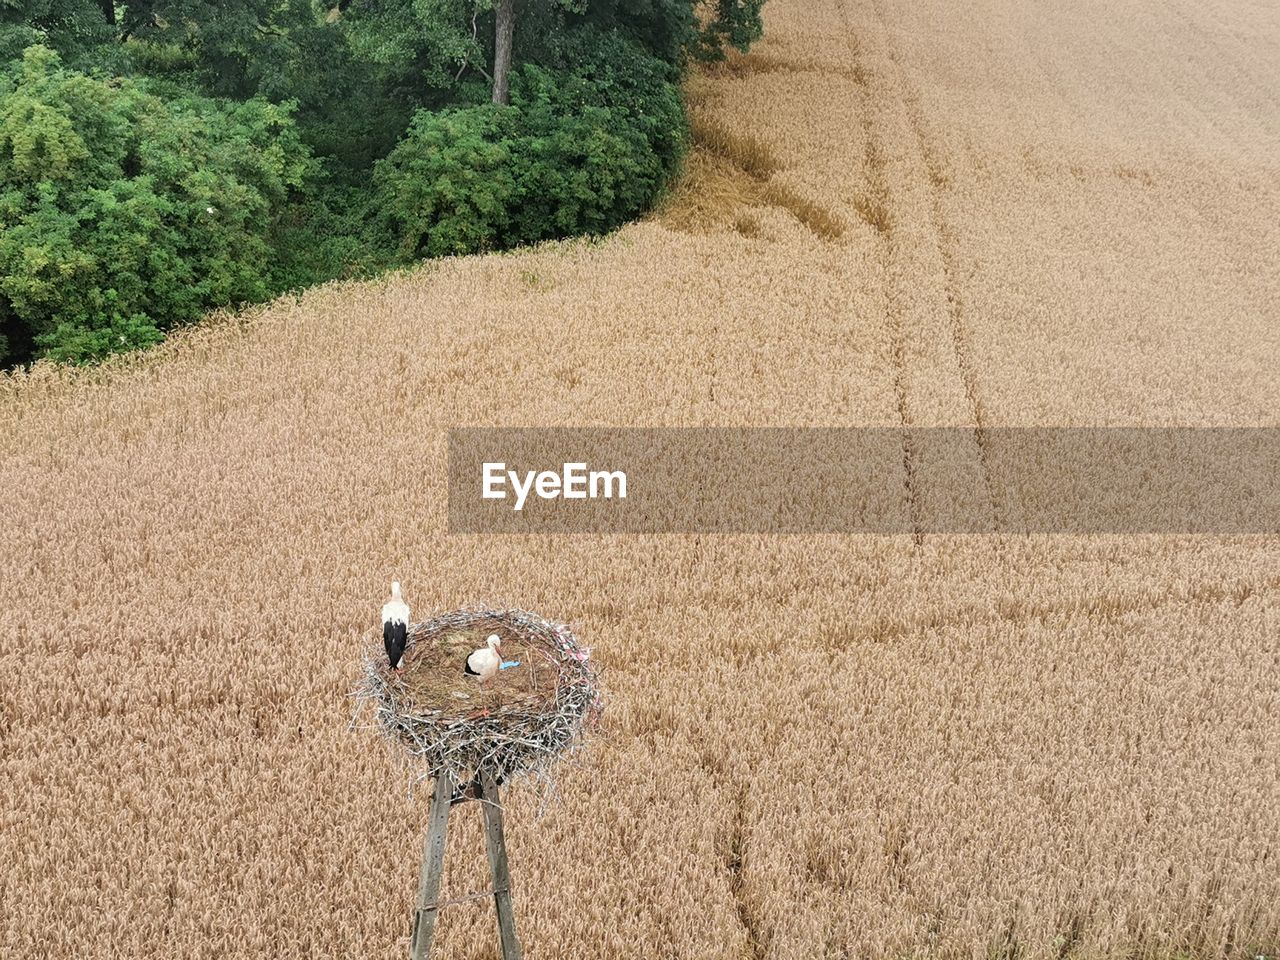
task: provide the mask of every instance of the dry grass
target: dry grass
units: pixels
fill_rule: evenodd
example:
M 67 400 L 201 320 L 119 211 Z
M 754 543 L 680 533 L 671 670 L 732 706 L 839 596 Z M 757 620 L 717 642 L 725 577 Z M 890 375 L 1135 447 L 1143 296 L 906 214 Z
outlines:
M 763 201 L 763 189 L 759 182 L 728 159 L 696 144 L 686 159 L 683 175 L 667 200 L 659 215 L 663 223 L 677 229 L 693 232 L 705 232 L 720 228 L 747 207 Z
M 773 205 L 788 212 L 821 239 L 834 240 L 843 235 L 845 228 L 840 217 L 773 176 L 784 168 L 767 144 L 753 135 L 737 133 L 729 125 L 691 104 L 690 123 L 693 145 L 680 181 L 658 214 L 658 221 L 676 229 L 692 232 L 715 231 L 730 223 L 744 236 L 757 236 L 760 229 L 752 217 L 743 214 L 744 208 L 757 205 Z
M 611 702 L 601 740 L 559 779 L 564 801 L 535 821 L 536 796 L 512 791 L 508 827 L 518 917 L 529 960 L 688 958 L 1241 959 L 1280 948 L 1280 541 L 1273 537 L 453 537 L 445 535 L 445 428 L 458 424 L 966 424 L 976 427 L 969 460 L 941 465 L 904 454 L 903 491 L 928 512 L 943 470 L 1001 473 L 1000 452 L 983 450 L 982 424 L 1273 424 L 1280 404 L 1276 303 L 1280 302 L 1277 24 L 1265 4 L 944 3 L 771 0 L 765 56 L 803 69 L 724 70 L 700 79 L 698 109 L 732 135 L 713 156 L 758 143 L 778 163 L 765 177 L 840 220 L 844 233 L 824 239 L 774 201 L 734 204 L 693 233 L 650 220 L 606 241 L 439 262 L 380 283 L 333 285 L 82 376 L 44 370 L 0 385 L 0 955 L 7 957 L 401 957 L 427 805 L 369 736 L 347 730 L 351 690 L 387 581 L 399 577 L 418 616 L 476 599 L 522 607 L 571 623 L 606 671 Z M 443 911 L 437 939 L 441 957 L 494 958 L 492 909 L 480 901 Z M 451 837 L 445 896 L 485 887 L 480 824 L 467 815 Z

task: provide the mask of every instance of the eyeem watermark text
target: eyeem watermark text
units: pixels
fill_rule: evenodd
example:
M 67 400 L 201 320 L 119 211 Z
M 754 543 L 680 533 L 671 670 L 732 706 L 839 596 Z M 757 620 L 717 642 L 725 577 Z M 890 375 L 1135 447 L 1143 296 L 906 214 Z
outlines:
M 1280 531 L 1280 427 L 986 427 L 980 434 L 971 427 L 914 427 L 745 428 L 741 427 L 454 428 L 449 431 L 448 530 L 460 534 L 622 533 L 795 534 L 1034 534 L 1274 534 Z
M 522 511 L 531 493 L 544 500 L 566 499 L 625 499 L 627 494 L 627 477 L 624 471 L 590 470 L 586 462 L 564 462 L 561 470 L 526 471 L 522 474 L 515 470 L 508 470 L 505 462 L 484 462 L 483 467 L 482 498 L 487 499 L 508 499 L 509 495 L 514 495 L 514 511 Z

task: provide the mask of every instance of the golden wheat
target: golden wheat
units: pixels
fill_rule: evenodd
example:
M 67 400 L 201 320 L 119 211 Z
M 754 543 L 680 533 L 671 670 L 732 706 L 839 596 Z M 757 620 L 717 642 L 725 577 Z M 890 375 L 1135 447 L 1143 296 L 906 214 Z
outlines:
M 370 736 L 347 730 L 359 654 L 389 580 L 399 577 L 419 615 L 474 600 L 513 604 L 572 622 L 603 668 L 610 701 L 602 740 L 560 778 L 563 800 L 535 820 L 536 797 L 511 791 L 508 826 L 519 929 L 530 960 L 653 958 L 1245 958 L 1280 950 L 1280 540 L 1274 537 L 469 537 L 445 535 L 445 431 L 450 425 L 1273 424 L 1280 405 L 1277 346 L 1277 20 L 1267 9 L 1226 3 L 1113 5 L 771 0 L 760 50 L 695 79 L 698 152 L 666 211 L 599 244 L 553 244 L 514 254 L 440 261 L 370 284 L 337 284 L 178 336 L 154 352 L 81 373 L 42 368 L 0 384 L 0 956 L 9 957 L 395 957 L 404 955 L 427 796 L 409 796 L 397 765 Z M 491 906 L 478 902 L 446 908 L 437 931 L 439 957 L 496 957 Z M 479 818 L 466 809 L 450 842 L 445 895 L 485 889 Z M 926 512 L 943 470 L 1001 471 L 977 430 L 968 464 L 905 463 L 904 483 Z

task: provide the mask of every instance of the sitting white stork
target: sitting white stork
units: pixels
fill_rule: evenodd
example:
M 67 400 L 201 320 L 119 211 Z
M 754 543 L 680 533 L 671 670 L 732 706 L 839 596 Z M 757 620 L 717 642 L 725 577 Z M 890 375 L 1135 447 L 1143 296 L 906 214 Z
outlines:
M 464 670 L 465 674 L 479 677 L 481 684 L 485 683 L 497 675 L 502 666 L 502 661 L 500 651 L 501 638 L 496 634 L 490 634 L 487 639 L 487 646 L 476 650 L 468 656 Z
M 402 600 L 400 582 L 392 582 L 391 587 L 391 600 L 382 606 L 382 615 L 384 646 L 392 668 L 397 670 L 401 669 L 403 657 L 407 643 L 407 632 L 410 616 L 410 607 Z

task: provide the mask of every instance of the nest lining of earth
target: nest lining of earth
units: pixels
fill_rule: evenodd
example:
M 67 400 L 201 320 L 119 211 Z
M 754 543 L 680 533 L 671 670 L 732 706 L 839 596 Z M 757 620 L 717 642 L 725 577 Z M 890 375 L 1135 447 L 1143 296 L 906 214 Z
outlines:
M 584 650 L 567 626 L 519 609 L 477 609 L 452 612 L 410 626 L 401 672 L 391 670 L 380 643 L 367 649 L 356 697 L 361 705 L 372 708 L 377 728 L 386 738 L 403 748 L 421 777 L 435 777 L 445 771 L 459 790 L 471 783 L 486 766 L 500 783 L 528 775 L 548 781 L 552 765 L 564 754 L 579 745 L 588 729 L 596 724 L 602 705 L 597 676 Z M 502 661 L 519 661 L 519 666 L 504 669 L 485 685 L 463 671 L 468 654 L 484 647 L 490 633 L 500 636 Z

